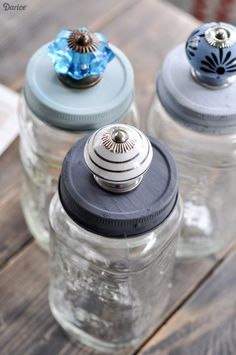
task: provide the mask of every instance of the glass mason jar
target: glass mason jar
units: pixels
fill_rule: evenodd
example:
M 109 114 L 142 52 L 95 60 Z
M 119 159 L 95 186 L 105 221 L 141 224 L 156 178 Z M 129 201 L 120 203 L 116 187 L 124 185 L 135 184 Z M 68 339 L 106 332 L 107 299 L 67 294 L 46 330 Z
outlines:
M 62 162 L 65 155 L 71 146 L 85 134 L 90 132 L 109 123 L 119 122 L 139 126 L 139 120 L 134 99 L 134 84 L 133 71 L 130 63 L 124 53 L 114 46 L 108 44 L 103 36 L 98 33 L 92 33 L 83 27 L 78 30 L 60 32 L 56 40 L 49 45 L 45 45 L 36 52 L 31 59 L 27 68 L 25 86 L 20 99 L 19 110 L 20 134 L 20 155 L 22 163 L 22 206 L 25 219 L 30 231 L 37 241 L 47 251 L 49 247 L 49 229 L 48 212 L 50 200 L 56 190 Z M 68 43 L 72 46 L 72 41 L 75 36 L 79 36 L 83 39 L 85 35 L 96 42 L 96 63 L 93 58 L 94 52 L 84 53 L 69 47 Z M 65 67 L 65 58 L 71 55 L 72 59 L 67 73 Z M 48 51 L 54 62 L 54 68 L 48 55 Z M 87 63 L 87 71 L 80 68 Z M 59 55 L 64 48 L 64 58 Z
M 178 192 L 176 169 L 173 159 L 164 146 L 151 139 L 151 145 L 145 136 L 130 126 L 120 125 L 111 125 L 97 132 L 87 141 L 83 138 L 70 151 L 64 161 L 59 186 L 59 193 L 55 194 L 50 207 L 50 219 L 52 230 L 50 241 L 51 255 L 51 270 L 49 300 L 52 313 L 60 325 L 71 335 L 88 346 L 109 354 L 120 353 L 133 349 L 142 343 L 155 328 L 168 302 L 178 236 L 181 222 L 182 210 Z M 109 161 L 110 171 L 104 165 L 104 161 Z M 119 173 L 114 173 L 113 169 L 119 169 Z M 85 146 L 84 158 L 82 152 Z
M 176 161 L 180 177 L 180 191 L 184 205 L 184 220 L 178 247 L 178 255 L 184 257 L 198 257 L 218 252 L 225 247 L 235 237 L 236 203 L 236 191 L 235 187 L 236 175 L 236 85 L 231 79 L 235 79 L 236 69 L 235 61 L 236 47 L 235 41 L 229 42 L 233 32 L 235 39 L 235 27 L 226 24 L 210 23 L 200 27 L 189 36 L 186 46 L 187 59 L 183 44 L 170 53 L 164 63 L 157 82 L 157 97 L 155 97 L 151 106 L 148 121 L 148 131 L 168 146 Z M 219 34 L 226 37 L 219 42 L 217 38 Z M 228 47 L 222 47 L 223 43 L 227 43 Z M 214 40 L 210 36 L 214 36 Z

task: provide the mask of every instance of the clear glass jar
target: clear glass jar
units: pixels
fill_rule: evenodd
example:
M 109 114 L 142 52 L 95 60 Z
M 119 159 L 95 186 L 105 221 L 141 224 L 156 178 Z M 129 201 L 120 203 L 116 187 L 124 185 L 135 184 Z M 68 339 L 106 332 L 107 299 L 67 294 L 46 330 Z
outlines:
M 179 240 L 178 255 L 185 257 L 196 257 L 215 253 L 222 249 L 235 237 L 236 203 L 236 191 L 235 187 L 236 175 L 236 134 L 222 134 L 199 132 L 185 126 L 178 120 L 171 116 L 164 108 L 158 97 L 155 96 L 150 111 L 148 122 L 148 132 L 163 142 L 168 146 L 176 161 L 180 178 L 180 192 L 183 200 L 184 210 L 184 219 L 183 226 Z
M 49 247 L 49 231 L 48 210 L 51 199 L 56 190 L 62 162 L 68 150 L 76 141 L 90 131 L 68 131 L 51 126 L 43 121 L 33 113 L 27 104 L 23 93 L 20 98 L 19 109 L 20 137 L 20 154 L 22 165 L 22 189 L 21 200 L 24 216 L 29 229 L 32 234 L 41 247 L 48 251 Z M 127 123 L 135 126 L 139 126 L 139 119 L 135 103 L 133 102 L 127 111 L 119 121 L 121 123 Z
M 118 48 L 109 43 L 104 35 L 100 33 L 92 32 L 86 27 L 79 27 L 73 30 L 65 29 L 59 32 L 55 40 L 39 48 L 30 59 L 27 68 L 24 89 L 20 101 L 19 115 L 20 127 L 20 154 L 23 166 L 22 199 L 23 212 L 29 229 L 35 238 L 44 249 L 49 249 L 49 228 L 48 215 L 49 203 L 53 194 L 56 190 L 57 182 L 63 158 L 71 146 L 86 133 L 115 122 L 124 122 L 139 126 L 139 121 L 134 101 L 134 76 L 131 64 L 123 52 Z
M 51 259 L 51 272 L 49 297 L 51 310 L 55 318 L 66 331 L 80 341 L 88 346 L 109 354 L 120 353 L 133 349 L 142 343 L 158 324 L 169 298 L 178 235 L 182 218 L 182 207 L 178 194 L 178 183 L 176 166 L 172 157 L 164 146 L 152 138 L 148 139 L 142 132 L 131 126 L 113 124 L 102 128 L 86 139 L 82 139 L 71 148 L 63 163 L 58 190 L 50 205 L 50 219 L 52 230 L 50 241 Z
M 65 211 L 56 193 L 51 203 L 50 210 L 50 219 L 53 231 L 50 238 L 51 256 L 51 271 L 49 297 L 50 306 L 54 316 L 59 323 L 67 332 L 86 345 L 109 354 L 120 352 L 121 354 L 140 345 L 155 328 L 168 302 L 169 298 L 177 241 L 182 217 L 182 208 L 180 200 L 165 221 L 152 231 L 136 237 L 118 239 L 106 237 L 89 232 L 74 222 Z
M 184 221 L 178 251 L 178 256 L 196 257 L 216 253 L 224 249 L 234 237 L 234 230 L 236 195 L 234 184 L 236 176 L 236 103 L 235 99 L 236 91 L 236 67 L 235 63 L 236 53 L 236 27 L 229 24 L 212 22 L 200 26 L 191 33 L 186 42 L 173 49 L 165 59 L 156 84 L 156 90 L 157 94 L 151 107 L 148 122 L 148 131 L 168 145 L 177 162 L 180 178 L 180 190 L 184 205 Z

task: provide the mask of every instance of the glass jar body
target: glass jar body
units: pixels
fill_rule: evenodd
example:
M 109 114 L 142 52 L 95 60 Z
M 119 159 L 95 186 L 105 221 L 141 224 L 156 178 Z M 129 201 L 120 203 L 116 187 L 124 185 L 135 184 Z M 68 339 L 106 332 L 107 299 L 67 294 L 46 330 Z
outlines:
M 176 161 L 180 178 L 180 193 L 182 197 L 184 206 L 184 218 L 183 225 L 179 240 L 177 255 L 183 257 L 196 257 L 215 253 L 226 247 L 229 242 L 234 238 L 236 213 L 236 191 L 235 187 L 236 171 L 236 134 L 212 134 L 199 132 L 187 127 L 169 115 L 157 97 L 155 97 L 151 106 L 148 119 L 148 132 L 163 142 L 168 146 Z
M 20 98 L 19 111 L 20 133 L 20 154 L 22 165 L 22 189 L 21 200 L 24 216 L 29 229 L 32 234 L 40 245 L 47 250 L 49 249 L 49 231 L 48 210 L 51 199 L 57 188 L 58 179 L 64 157 L 73 144 L 83 136 L 91 131 L 66 131 L 48 125 L 34 115 L 26 103 L 23 93 Z M 120 120 L 119 123 L 125 123 L 139 127 L 139 119 L 134 101 L 126 113 Z
M 171 214 L 161 225 L 151 232 L 135 237 L 123 239 L 109 238 L 91 233 L 74 223 L 66 213 L 56 193 L 51 203 L 50 216 L 52 231 L 50 242 L 51 252 L 51 272 L 49 298 L 52 313 L 62 327 L 70 334 L 83 343 L 98 350 L 112 354 L 135 348 L 142 342 L 149 333 L 155 329 L 168 302 L 178 236 L 182 215 L 182 206 L 179 200 Z

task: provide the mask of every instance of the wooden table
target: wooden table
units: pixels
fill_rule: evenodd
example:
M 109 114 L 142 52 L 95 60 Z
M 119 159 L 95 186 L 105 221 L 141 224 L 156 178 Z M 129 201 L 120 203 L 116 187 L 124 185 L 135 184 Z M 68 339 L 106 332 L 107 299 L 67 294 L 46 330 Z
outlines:
M 16 89 L 21 87 L 27 60 L 37 48 L 55 36 L 59 29 L 66 27 L 72 28 L 79 24 L 87 24 L 93 29 L 105 31 L 110 41 L 122 48 L 132 61 L 136 73 L 137 99 L 144 123 L 148 105 L 154 92 L 154 82 L 156 74 L 166 53 L 177 44 L 184 41 L 186 37 L 198 24 L 194 19 L 166 3 L 155 0 L 51 0 L 29 1 L 23 2 L 29 6 L 24 12 L 5 12 L 0 10 L 0 28 L 2 36 L 0 38 L 0 82 Z M 1 267 L 0 286 L 0 355 L 19 355 L 96 354 L 80 344 L 75 345 L 67 337 L 54 320 L 50 313 L 47 300 L 48 274 L 48 256 L 37 247 L 26 227 L 22 215 L 19 202 L 20 190 L 20 166 L 18 152 L 18 143 L 16 140 L 0 159 L 0 263 Z M 165 315 L 156 326 L 156 331 L 135 354 L 210 355 L 236 355 L 236 242 L 220 254 L 196 261 L 178 261 L 175 269 L 171 299 Z

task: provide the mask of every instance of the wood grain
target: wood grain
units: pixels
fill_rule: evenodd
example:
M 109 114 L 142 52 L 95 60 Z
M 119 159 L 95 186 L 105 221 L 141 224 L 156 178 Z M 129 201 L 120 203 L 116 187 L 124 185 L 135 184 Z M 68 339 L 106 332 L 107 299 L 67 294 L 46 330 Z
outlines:
M 139 3 L 125 12 L 121 17 L 116 17 L 112 23 L 102 28 L 104 32 L 109 33 L 109 37 L 113 43 L 120 47 L 127 55 L 134 67 L 136 82 L 136 97 L 142 118 L 143 128 L 145 128 L 146 119 L 148 107 L 155 91 L 155 82 L 157 74 L 166 55 L 169 51 L 177 45 L 185 41 L 190 32 L 199 25 L 199 22 L 189 15 L 184 13 L 172 5 L 167 2 L 155 0 L 146 0 Z
M 88 355 L 95 355 L 96 352 L 76 342 L 69 341 L 68 337 L 54 320 L 50 312 L 48 302 L 48 256 L 35 245 L 35 243 L 31 243 L 23 252 L 12 260 L 0 273 L 0 343 L 1 355 L 37 355 L 61 355 L 66 354 L 75 355 L 79 354 Z
M 200 355 L 204 354 L 211 355 L 236 355 L 236 275 L 235 271 L 236 267 L 236 252 L 234 251 L 229 259 L 228 257 L 221 266 L 216 271 L 198 290 L 188 301 L 165 325 L 138 354 L 143 355 L 163 355 L 167 354 L 184 355 Z
M 25 224 L 20 206 L 19 198 L 20 196 L 20 162 L 18 152 L 18 138 L 7 150 L 3 155 L 0 160 L 0 208 L 1 212 L 0 217 L 0 266 L 3 264 L 15 253 L 32 238 L 29 233 Z
M 7 355 L 10 354 L 34 354 L 40 349 L 44 349 L 44 344 L 56 334 L 57 340 L 54 345 L 53 354 L 57 354 L 59 349 L 63 346 L 62 342 L 66 343 L 66 340 L 61 331 L 53 328 L 55 324 L 49 310 L 47 300 L 48 257 L 36 246 L 32 244 L 24 250 L 21 255 L 16 258 L 8 265 L 4 269 L 1 273 L 1 290 L 0 294 L 1 324 L 1 333 L 0 337 L 1 349 L 1 354 Z

